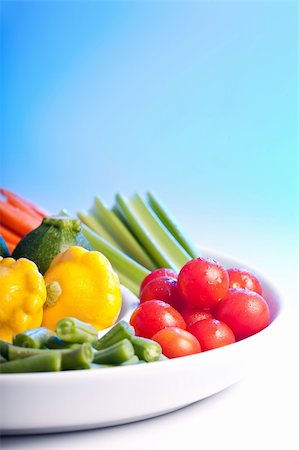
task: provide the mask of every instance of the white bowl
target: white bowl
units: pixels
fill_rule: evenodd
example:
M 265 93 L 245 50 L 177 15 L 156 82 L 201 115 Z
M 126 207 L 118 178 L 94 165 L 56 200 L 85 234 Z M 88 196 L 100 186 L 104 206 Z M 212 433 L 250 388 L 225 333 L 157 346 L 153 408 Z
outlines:
M 267 328 L 251 337 L 227 346 L 195 355 L 154 363 L 93 370 L 84 370 L 52 373 L 12 374 L 0 374 L 0 394 L 1 398 L 0 419 L 1 433 L 6 434 L 20 434 L 43 433 L 89 429 L 126 423 L 160 415 L 172 411 L 216 393 L 240 380 L 262 355 L 266 355 L 268 347 L 274 344 L 274 337 L 279 330 L 282 303 L 279 295 L 270 282 L 265 280 L 263 276 L 257 274 L 262 283 L 264 294 L 271 311 L 271 323 Z M 125 288 L 123 294 L 124 303 L 121 316 L 128 320 L 132 310 L 136 305 L 137 298 Z M 238 266 L 244 267 L 239 262 L 209 251 L 206 255 L 214 258 L 227 267 Z M 262 362 L 266 363 L 266 359 L 262 357 Z

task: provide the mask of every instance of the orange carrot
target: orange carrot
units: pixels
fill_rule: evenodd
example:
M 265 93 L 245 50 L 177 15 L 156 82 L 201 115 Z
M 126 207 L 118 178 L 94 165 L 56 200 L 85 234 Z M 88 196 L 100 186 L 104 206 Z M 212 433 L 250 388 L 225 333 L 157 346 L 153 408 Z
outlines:
M 3 225 L 7 227 L 16 233 L 22 236 L 26 234 L 39 226 L 41 222 L 41 219 L 36 219 L 29 215 L 25 212 L 19 209 L 4 201 L 0 201 L 0 221 Z
M 38 219 L 46 216 L 46 213 L 45 213 L 41 211 L 34 205 L 28 201 L 16 194 L 8 190 L 1 188 L 0 187 L 0 192 L 7 200 L 10 204 L 22 210 L 28 214 L 33 216 L 33 217 Z
M 5 226 L 0 224 L 0 233 L 3 237 L 5 241 L 7 240 L 11 242 L 12 243 L 16 244 L 23 238 L 14 232 L 10 230 L 6 227 Z
M 16 246 L 15 244 L 6 240 L 5 241 L 7 246 L 10 253 L 11 255 L 14 250 Z

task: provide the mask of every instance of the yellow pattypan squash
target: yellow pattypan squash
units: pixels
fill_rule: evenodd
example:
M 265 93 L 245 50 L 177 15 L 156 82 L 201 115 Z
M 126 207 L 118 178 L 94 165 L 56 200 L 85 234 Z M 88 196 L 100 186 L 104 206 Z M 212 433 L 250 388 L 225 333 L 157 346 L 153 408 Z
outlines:
M 83 248 L 76 246 L 72 246 L 54 258 L 49 268 L 44 275 L 48 293 L 47 301 L 45 305 L 42 325 L 46 327 L 54 330 L 57 322 L 64 317 L 74 317 L 82 321 L 89 323 L 99 330 L 112 326 L 115 322 L 120 312 L 122 300 L 121 298 L 120 283 L 117 274 L 114 272 L 110 263 L 104 255 L 97 251 L 89 251 Z
M 35 263 L 25 258 L 21 258 L 17 260 L 10 257 L 4 258 L 0 258 L 0 339 L 11 342 L 14 335 L 30 329 L 38 327 L 41 325 L 43 313 L 43 306 L 47 295 L 45 283 L 43 277 L 39 272 Z

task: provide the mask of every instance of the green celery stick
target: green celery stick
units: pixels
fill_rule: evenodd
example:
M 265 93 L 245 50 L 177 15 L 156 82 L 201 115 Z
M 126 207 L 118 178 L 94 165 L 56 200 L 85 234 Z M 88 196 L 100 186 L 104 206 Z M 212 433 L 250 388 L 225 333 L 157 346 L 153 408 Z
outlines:
M 122 284 L 132 291 L 135 295 L 139 295 L 140 284 L 143 280 L 150 272 L 150 271 L 111 245 L 101 237 L 85 226 L 82 226 L 82 232 L 87 240 L 87 237 L 93 249 L 99 251 L 105 255 L 118 275 Z
M 116 208 L 119 213 L 123 218 L 125 224 L 129 227 L 146 249 L 152 258 L 156 263 L 160 267 L 169 267 L 177 270 L 177 269 L 169 257 L 153 238 L 148 231 L 144 226 L 142 222 L 134 210 L 131 206 L 128 199 L 124 196 L 119 193 L 116 196 Z
M 140 291 L 140 285 L 142 281 L 139 284 L 132 280 L 131 276 L 129 274 L 128 276 L 123 273 L 122 271 L 117 271 L 116 269 L 117 275 L 118 273 L 119 279 L 121 284 L 126 287 L 133 293 L 138 297 L 139 297 Z M 149 270 L 148 273 L 150 273 Z
M 140 285 L 143 280 L 150 272 L 150 271 L 116 248 L 88 227 L 86 225 L 82 225 L 82 232 L 91 245 L 93 249 L 102 253 L 105 255 L 118 275 L 122 284 L 129 289 L 136 295 L 139 295 L 139 291 Z M 65 209 L 59 214 L 64 215 L 70 215 Z
M 76 214 L 82 222 L 96 233 L 98 234 L 108 242 L 121 251 L 121 247 L 117 241 L 107 230 L 99 221 L 94 215 L 92 211 L 89 213 L 85 211 L 80 211 Z
M 118 193 L 116 199 L 118 206 L 131 228 L 150 255 L 160 267 L 170 267 L 178 272 L 186 262 L 190 260 L 190 256 L 173 237 L 152 210 L 144 202 L 139 195 L 135 195 L 130 201 Z
M 147 197 L 149 204 L 153 210 L 165 226 L 173 236 L 189 254 L 191 258 L 195 258 L 200 257 L 201 253 L 188 237 L 186 233 L 180 225 L 179 225 L 174 217 L 162 203 L 157 197 L 157 196 L 149 192 L 148 191 Z
M 116 216 L 123 222 L 124 222 L 124 218 L 121 213 L 119 207 L 118 209 L 118 205 L 116 203 L 112 206 L 111 211 L 113 211 Z
M 107 208 L 101 200 L 96 196 L 94 200 L 94 206 L 97 213 L 97 217 L 105 228 L 111 233 L 113 237 L 118 243 L 121 249 L 129 256 L 150 270 L 154 270 L 158 267 L 156 266 L 143 248 L 115 213 Z

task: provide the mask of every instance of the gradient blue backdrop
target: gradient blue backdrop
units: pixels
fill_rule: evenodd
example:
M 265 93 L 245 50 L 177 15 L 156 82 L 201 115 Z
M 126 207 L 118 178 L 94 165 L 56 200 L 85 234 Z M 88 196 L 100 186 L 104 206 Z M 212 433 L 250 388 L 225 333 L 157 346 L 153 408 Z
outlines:
M 225 247 L 225 233 L 230 231 L 242 245 L 249 231 L 249 240 L 258 235 L 271 240 L 278 236 L 292 244 L 296 235 L 296 144 L 297 24 L 296 3 L 286 2 L 217 3 L 185 2 L 1 2 L 1 65 L 2 69 L 1 98 L 1 184 L 18 192 L 55 212 L 64 207 L 74 211 L 91 205 L 95 192 L 109 203 L 117 190 L 129 195 L 136 191 L 143 192 L 148 189 L 156 191 L 181 220 L 190 233 L 205 245 Z

